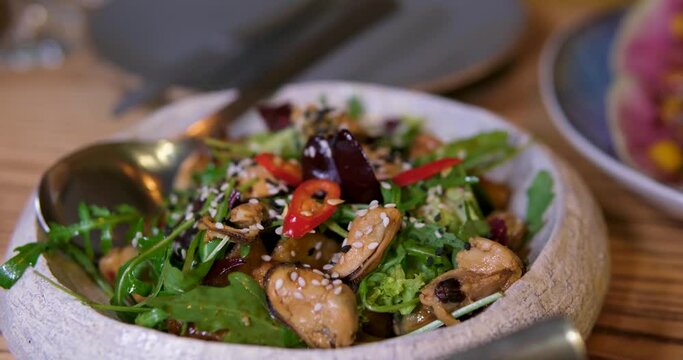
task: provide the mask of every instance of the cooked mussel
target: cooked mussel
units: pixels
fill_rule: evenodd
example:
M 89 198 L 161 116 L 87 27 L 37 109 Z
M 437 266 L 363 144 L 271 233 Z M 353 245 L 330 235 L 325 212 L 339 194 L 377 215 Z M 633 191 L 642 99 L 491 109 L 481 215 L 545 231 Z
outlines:
M 266 275 L 265 282 L 265 290 L 270 309 L 274 316 L 291 327 L 309 346 L 317 348 L 333 348 L 349 346 L 353 343 L 359 326 L 355 293 L 339 279 L 331 279 L 321 271 L 289 264 L 280 264 L 270 269 Z

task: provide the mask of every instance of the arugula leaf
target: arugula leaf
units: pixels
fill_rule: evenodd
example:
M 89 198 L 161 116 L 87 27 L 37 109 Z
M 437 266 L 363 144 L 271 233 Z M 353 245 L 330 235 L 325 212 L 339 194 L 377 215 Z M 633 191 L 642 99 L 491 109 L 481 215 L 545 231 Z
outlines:
M 363 115 L 365 111 L 364 106 L 362 102 L 358 96 L 354 95 L 349 98 L 347 102 L 347 115 L 353 119 L 359 119 Z
M 199 330 L 213 332 L 221 332 L 225 342 L 290 347 L 299 345 L 300 341 L 291 330 L 272 319 L 267 308 L 265 295 L 256 281 L 242 273 L 236 272 L 229 275 L 230 284 L 225 287 L 215 287 L 199 286 L 183 294 L 170 296 L 159 296 L 150 300 L 148 304 L 164 312 L 170 318 L 187 323 L 192 322 Z M 155 320 L 165 318 L 158 313 L 147 315 L 139 321 L 149 326 Z
M 6 262 L 0 267 L 0 286 L 6 289 L 10 288 L 18 281 L 29 266 L 34 266 L 38 258 L 48 247 L 48 243 L 44 242 L 37 242 L 35 243 L 29 243 L 19 247 L 15 248 L 15 250 L 18 254 L 14 256 Z
M 47 241 L 26 244 L 15 249 L 17 253 L 0 267 L 0 285 L 7 290 L 12 287 L 24 273 L 29 266 L 34 266 L 39 256 L 49 250 L 66 250 L 73 238 L 80 235 L 87 239 L 91 232 L 95 230 L 108 231 L 118 224 L 129 223 L 139 218 L 138 212 L 129 206 L 118 206 L 113 213 L 97 207 L 86 208 L 80 206 L 82 217 L 79 222 L 71 225 L 50 224 L 50 230 L 47 235 Z M 91 259 L 86 253 L 82 255 Z
M 162 310 L 157 308 L 155 308 L 149 311 L 139 314 L 135 319 L 135 324 L 141 326 L 150 328 L 154 328 L 160 323 L 164 321 L 168 318 L 168 314 Z
M 529 233 L 529 238 L 538 232 L 542 227 L 544 223 L 543 216 L 546 210 L 549 206 L 554 198 L 553 187 L 553 180 L 550 174 L 547 170 L 542 170 L 536 175 L 527 191 L 528 204 L 526 214 L 526 221 L 528 225 Z
M 468 170 L 475 170 L 479 172 L 492 168 L 509 159 L 518 153 L 519 148 L 510 144 L 508 131 L 500 130 L 493 130 L 495 131 L 484 132 L 471 137 L 454 141 L 443 145 L 432 154 L 419 159 L 417 162 L 420 165 L 444 157 L 458 157 L 464 160 L 461 166 Z

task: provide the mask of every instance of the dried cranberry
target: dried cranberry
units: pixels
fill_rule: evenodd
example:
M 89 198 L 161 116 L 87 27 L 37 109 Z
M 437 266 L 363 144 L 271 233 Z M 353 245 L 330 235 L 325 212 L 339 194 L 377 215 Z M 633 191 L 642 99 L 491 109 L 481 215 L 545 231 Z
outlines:
M 465 295 L 460 289 L 461 285 L 459 281 L 456 279 L 451 278 L 438 283 L 435 289 L 435 296 L 443 303 L 459 303 L 465 299 Z
M 488 220 L 490 227 L 490 239 L 498 242 L 503 245 L 507 245 L 509 240 L 508 235 L 508 231 L 506 222 L 502 219 L 497 217 L 493 217 Z
M 280 130 L 285 128 L 291 125 L 291 116 L 292 108 L 290 104 L 286 103 L 285 104 L 272 106 L 268 105 L 262 105 L 258 107 L 258 111 L 266 124 L 269 130 L 274 131 Z

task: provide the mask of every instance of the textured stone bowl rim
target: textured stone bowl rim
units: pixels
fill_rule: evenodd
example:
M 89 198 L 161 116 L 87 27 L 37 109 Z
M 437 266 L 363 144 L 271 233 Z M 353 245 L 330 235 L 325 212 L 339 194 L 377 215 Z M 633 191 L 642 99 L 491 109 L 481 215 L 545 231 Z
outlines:
M 440 358 L 485 342 L 541 319 L 556 315 L 563 315 L 571 319 L 584 338 L 588 335 L 596 319 L 607 289 L 609 277 L 609 257 L 604 220 L 587 188 L 574 172 L 542 145 L 534 143 L 520 156 L 532 156 L 533 160 L 525 159 L 526 168 L 516 168 L 518 161 L 493 172 L 493 177 L 532 171 L 537 164 L 550 171 L 555 182 L 554 189 L 556 196 L 548 213 L 546 225 L 531 243 L 539 244 L 538 239 L 547 239 L 542 246 L 532 246 L 533 263 L 529 271 L 507 291 L 506 295 L 481 314 L 459 325 L 419 335 L 401 337 L 379 342 L 335 350 L 287 349 L 247 345 L 218 343 L 180 337 L 120 322 L 102 315 L 48 284 L 31 270 L 10 290 L 0 292 L 0 324 L 10 350 L 19 358 L 167 359 L 172 358 L 264 358 L 269 357 L 305 359 L 330 358 Z M 316 82 L 286 86 L 274 97 L 281 100 L 316 101 L 324 93 L 332 104 L 341 105 L 350 95 L 357 94 L 365 101 L 369 114 L 393 115 L 410 114 L 425 116 L 433 130 L 467 136 L 486 129 L 501 128 L 509 131 L 517 141 L 525 142 L 531 139 L 523 131 L 482 109 L 418 92 L 347 82 Z M 129 138 L 150 139 L 173 136 L 193 121 L 213 112 L 235 95 L 230 91 L 204 95 L 180 101 L 161 109 L 136 126 L 112 138 L 117 139 Z M 34 193 L 28 201 L 14 232 L 9 248 L 35 240 Z M 244 132 L 254 131 L 260 121 L 248 121 L 255 114 L 248 114 L 234 129 Z M 52 277 L 45 261 L 42 257 L 36 266 L 37 271 Z M 525 205 L 523 200 L 513 199 L 513 206 L 518 213 Z M 444 113 L 455 117 L 446 119 Z

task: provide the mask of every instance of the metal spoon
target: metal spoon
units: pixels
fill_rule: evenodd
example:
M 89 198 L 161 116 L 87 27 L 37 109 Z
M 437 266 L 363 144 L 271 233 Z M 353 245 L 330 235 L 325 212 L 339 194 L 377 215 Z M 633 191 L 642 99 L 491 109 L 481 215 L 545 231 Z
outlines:
M 36 204 L 38 221 L 44 231 L 49 231 L 49 223 L 71 223 L 78 221 L 77 208 L 80 202 L 110 207 L 125 203 L 132 205 L 148 216 L 159 212 L 165 195 L 170 191 L 179 167 L 187 157 L 203 147 L 201 139 L 208 136 L 223 137 L 229 124 L 288 80 L 343 43 L 396 9 L 395 0 L 372 0 L 360 2 L 339 1 L 340 6 L 328 15 L 329 19 L 311 35 L 292 45 L 292 51 L 283 59 L 276 59 L 262 72 L 243 82 L 237 99 L 214 114 L 195 123 L 178 139 L 153 142 L 125 142 L 96 144 L 77 151 L 60 160 L 45 173 L 41 180 Z

